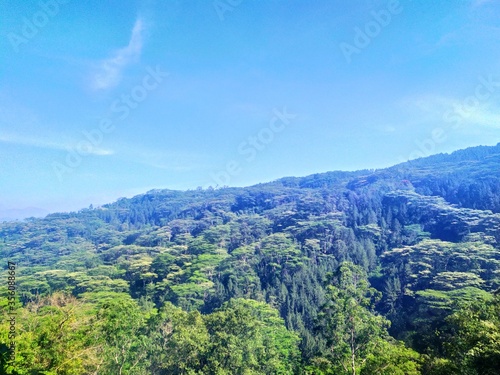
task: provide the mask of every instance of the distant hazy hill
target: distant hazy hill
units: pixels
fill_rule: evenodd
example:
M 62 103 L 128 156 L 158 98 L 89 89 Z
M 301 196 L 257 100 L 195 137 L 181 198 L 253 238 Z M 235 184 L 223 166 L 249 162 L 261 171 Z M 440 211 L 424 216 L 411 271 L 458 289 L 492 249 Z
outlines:
M 36 217 L 38 218 L 46 216 L 49 212 L 43 209 L 34 207 L 30 207 L 19 209 L 7 209 L 0 207 L 0 221 L 16 220 L 20 220 L 31 217 Z

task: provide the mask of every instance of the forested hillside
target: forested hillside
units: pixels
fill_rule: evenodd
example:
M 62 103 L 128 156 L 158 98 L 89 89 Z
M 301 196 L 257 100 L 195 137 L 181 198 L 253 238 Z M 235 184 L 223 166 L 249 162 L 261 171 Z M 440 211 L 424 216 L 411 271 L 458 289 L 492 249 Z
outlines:
M 3 374 L 232 374 L 499 374 L 500 361 L 500 144 L 493 147 L 477 147 L 402 163 L 388 169 L 324 173 L 301 178 L 290 177 L 245 188 L 198 189 L 191 191 L 156 190 L 100 207 L 84 209 L 76 213 L 52 214 L 43 219 L 0 223 L 0 252 L 2 260 L 0 351 Z M 15 275 L 15 304 L 8 288 Z M 10 319 L 15 313 L 15 339 L 8 338 L 13 326 Z

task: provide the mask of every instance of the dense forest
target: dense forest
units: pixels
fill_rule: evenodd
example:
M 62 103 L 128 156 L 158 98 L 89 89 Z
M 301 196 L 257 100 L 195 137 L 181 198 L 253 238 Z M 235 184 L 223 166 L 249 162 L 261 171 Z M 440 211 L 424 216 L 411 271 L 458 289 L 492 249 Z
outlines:
M 282 374 L 493 375 L 500 371 L 500 144 L 493 147 L 482 146 L 416 160 L 385 169 L 323 173 L 301 178 L 290 177 L 245 188 L 221 187 L 186 191 L 156 190 L 99 207 L 0 224 L 0 253 L 2 261 L 0 348 L 1 374 L 105 374 L 156 375 L 179 374 Z

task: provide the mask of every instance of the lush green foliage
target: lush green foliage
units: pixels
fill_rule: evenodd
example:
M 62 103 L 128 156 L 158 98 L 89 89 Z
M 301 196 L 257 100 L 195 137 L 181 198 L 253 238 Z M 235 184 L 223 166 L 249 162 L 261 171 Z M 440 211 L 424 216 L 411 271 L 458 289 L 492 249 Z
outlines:
M 334 172 L 299 178 L 288 178 L 247 188 L 227 188 L 187 191 L 156 190 L 101 207 L 18 222 L 0 223 L 0 253 L 4 263 L 0 293 L 3 319 L 0 328 L 0 357 L 4 374 L 467 374 L 493 374 L 500 367 L 499 298 L 494 296 L 500 285 L 500 146 L 472 148 L 449 155 L 438 155 L 378 171 Z M 17 300 L 16 307 L 17 346 L 15 362 L 8 364 L 7 261 L 16 263 Z

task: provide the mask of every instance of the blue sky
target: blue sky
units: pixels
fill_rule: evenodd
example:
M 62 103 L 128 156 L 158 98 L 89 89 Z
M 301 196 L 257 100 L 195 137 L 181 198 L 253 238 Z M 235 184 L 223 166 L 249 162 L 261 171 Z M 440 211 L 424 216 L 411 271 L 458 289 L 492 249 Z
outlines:
M 92 204 L 98 205 L 155 188 L 189 189 L 219 185 L 244 186 L 288 176 L 302 176 L 318 172 L 386 167 L 412 158 L 483 144 L 490 145 L 500 142 L 500 2 L 484 0 L 456 1 L 293 1 L 210 0 L 206 1 L 145 1 L 5 0 L 0 5 L 0 210 L 38 207 L 48 211 L 75 210 Z

